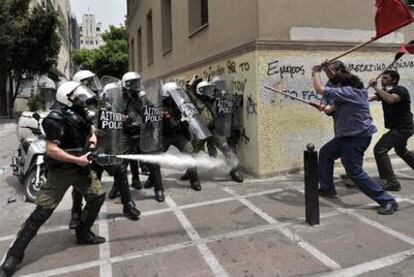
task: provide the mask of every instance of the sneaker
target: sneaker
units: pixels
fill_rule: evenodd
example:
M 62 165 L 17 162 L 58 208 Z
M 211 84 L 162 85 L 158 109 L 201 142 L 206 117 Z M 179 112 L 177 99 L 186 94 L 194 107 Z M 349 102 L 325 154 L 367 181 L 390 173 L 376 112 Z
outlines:
M 399 205 L 398 204 L 395 200 L 390 200 L 392 201 L 385 202 L 387 203 L 383 205 L 377 210 L 378 214 L 385 215 L 391 215 L 398 210 Z
M 401 184 L 397 181 L 387 181 L 383 186 L 384 190 L 389 191 L 400 191 L 401 189 Z
M 337 194 L 336 190 L 334 189 L 336 188 L 330 189 L 328 190 L 319 188 L 318 192 L 319 194 L 319 196 L 324 197 L 335 197 Z

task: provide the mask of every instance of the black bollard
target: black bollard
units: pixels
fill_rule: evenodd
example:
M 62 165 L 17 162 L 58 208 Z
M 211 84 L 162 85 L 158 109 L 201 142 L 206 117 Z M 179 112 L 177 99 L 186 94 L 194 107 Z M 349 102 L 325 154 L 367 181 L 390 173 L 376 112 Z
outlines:
M 304 170 L 305 192 L 305 201 L 306 217 L 306 221 L 310 226 L 315 225 L 320 223 L 319 201 L 318 186 L 318 154 L 315 150 L 315 146 L 312 144 L 307 144 L 307 150 L 304 151 Z

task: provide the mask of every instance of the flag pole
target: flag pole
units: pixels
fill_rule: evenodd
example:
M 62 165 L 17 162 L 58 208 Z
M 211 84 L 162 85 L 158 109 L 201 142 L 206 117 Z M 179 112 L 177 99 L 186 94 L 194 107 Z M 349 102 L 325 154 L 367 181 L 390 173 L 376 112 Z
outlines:
M 355 46 L 343 53 L 333 58 L 332 58 L 325 63 L 331 63 L 336 60 L 342 57 L 359 49 L 373 42 L 380 38 L 375 37 L 373 38 L 372 38 L 368 41 L 362 43 Z
M 378 81 L 380 77 L 384 74 L 384 72 L 390 69 L 399 59 L 395 59 L 397 60 L 394 60 L 391 64 L 387 66 L 385 70 L 380 73 L 376 78 L 375 81 Z
M 279 90 L 265 85 L 264 88 L 265 88 L 274 92 L 277 93 L 281 94 L 287 97 L 289 97 L 293 99 L 297 100 L 301 102 L 312 106 L 316 108 L 321 111 L 322 109 L 322 105 L 318 104 L 313 102 L 307 101 L 298 97 L 294 96 Z

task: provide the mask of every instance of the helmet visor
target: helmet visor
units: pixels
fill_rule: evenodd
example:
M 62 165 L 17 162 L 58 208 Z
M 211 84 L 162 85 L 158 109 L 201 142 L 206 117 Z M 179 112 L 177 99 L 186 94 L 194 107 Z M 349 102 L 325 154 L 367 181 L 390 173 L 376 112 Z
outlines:
M 140 79 L 130 79 L 132 80 L 125 81 L 125 85 L 127 89 L 135 91 L 140 91 L 142 90 L 141 83 Z
M 211 98 L 214 98 L 215 94 L 215 87 L 211 85 L 207 85 L 209 86 L 204 86 L 199 88 L 199 91 L 201 95 Z
M 97 76 L 92 76 L 94 77 L 87 78 L 83 80 L 82 79 L 82 84 L 86 86 L 91 90 L 94 92 L 98 92 L 98 91 L 102 90 L 102 87 L 100 82 Z

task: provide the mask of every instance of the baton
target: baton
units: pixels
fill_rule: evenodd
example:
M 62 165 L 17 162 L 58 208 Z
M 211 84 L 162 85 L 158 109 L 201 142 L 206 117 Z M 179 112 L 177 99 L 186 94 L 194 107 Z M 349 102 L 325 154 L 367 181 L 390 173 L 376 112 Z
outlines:
M 324 109 L 323 108 L 322 105 L 318 104 L 313 102 L 307 101 L 296 96 L 294 96 L 279 90 L 274 88 L 272 88 L 268 86 L 264 86 L 264 88 L 268 89 L 276 93 L 278 93 L 291 98 L 299 101 L 303 103 L 305 103 L 314 107 L 320 111 Z

